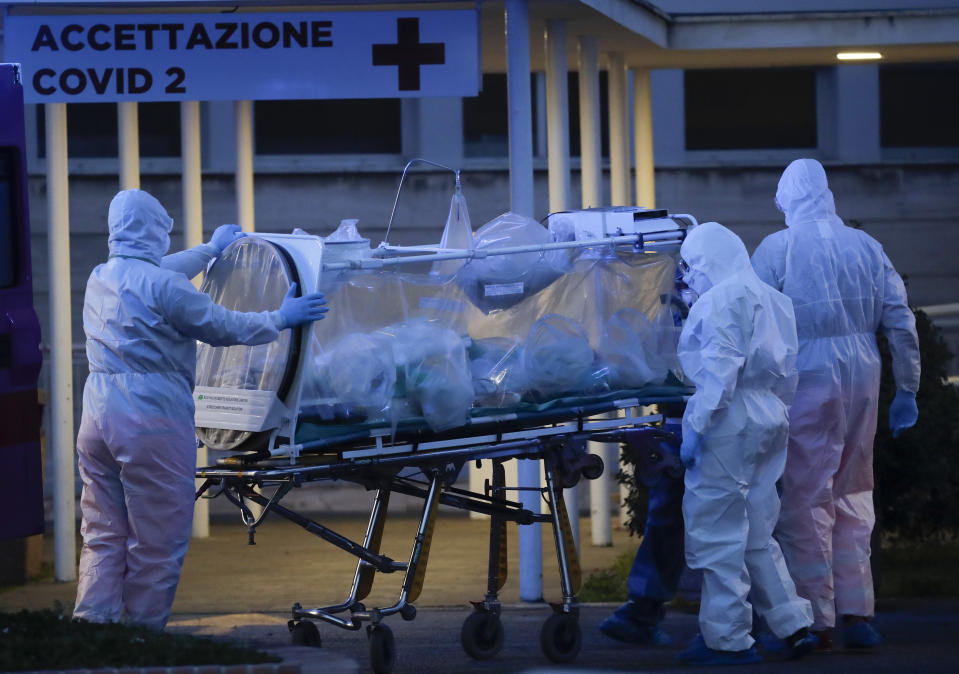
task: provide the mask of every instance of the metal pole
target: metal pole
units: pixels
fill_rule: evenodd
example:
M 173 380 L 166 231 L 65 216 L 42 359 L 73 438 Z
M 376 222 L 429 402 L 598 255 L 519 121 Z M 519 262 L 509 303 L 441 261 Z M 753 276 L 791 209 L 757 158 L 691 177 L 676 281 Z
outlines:
M 255 232 L 254 211 L 253 175 L 252 106 L 252 102 L 248 100 L 234 102 L 236 142 L 236 170 L 235 174 L 237 214 L 237 223 L 244 232 Z
M 527 0 L 505 0 L 505 15 L 508 68 L 508 109 L 511 211 L 530 217 L 534 216 L 532 134 L 530 83 L 529 14 Z M 520 599 L 526 601 L 538 601 L 542 599 L 542 555 L 541 526 L 537 523 L 519 527 L 520 587 Z M 539 460 L 518 460 L 518 482 L 520 487 L 538 488 L 540 484 Z M 539 491 L 520 491 L 523 508 L 538 512 L 540 497 Z
M 612 545 L 612 531 L 610 511 L 611 486 L 611 476 L 615 474 L 617 466 L 611 458 L 616 456 L 615 450 L 617 447 L 608 443 L 590 442 L 591 453 L 600 456 L 604 463 L 604 473 L 596 479 L 589 481 L 591 539 L 592 545 L 604 547 Z
M 532 117 L 530 78 L 529 16 L 527 0 L 507 0 L 505 4 L 506 14 L 506 33 L 508 68 L 508 115 L 511 211 L 534 218 L 533 172 Z
M 627 91 L 628 87 L 627 72 L 623 55 L 617 52 L 608 54 L 609 107 L 609 123 L 611 203 L 614 207 L 630 205 L 629 126 Z
M 647 67 L 633 70 L 635 127 L 634 134 L 636 205 L 651 209 L 655 208 L 655 188 L 654 165 L 650 72 Z
M 601 139 L 599 73 L 597 39 L 591 36 L 579 36 L 579 72 L 578 79 L 579 89 L 580 145 L 582 196 L 582 208 L 599 207 L 604 203 L 601 194 L 602 169 L 601 164 Z
M 118 121 L 119 173 L 120 190 L 140 189 L 139 146 L 138 117 L 138 104 L 134 100 L 117 103 Z
M 198 101 L 182 101 L 180 105 L 183 208 L 184 240 L 184 248 L 188 249 L 203 243 L 202 218 L 201 138 L 200 133 L 200 109 Z M 194 505 L 192 536 L 196 538 L 209 538 L 209 500 L 200 498 Z M 200 446 L 197 451 L 196 462 L 197 466 L 206 466 L 209 459 L 206 446 Z M 193 278 L 194 285 L 199 287 L 201 276 Z M 197 489 L 202 484 L 202 480 L 197 480 Z
M 50 364 L 49 419 L 50 445 L 53 451 L 55 577 L 59 582 L 76 580 L 76 512 L 72 364 L 72 340 L 69 217 L 68 198 L 67 129 L 66 103 L 52 103 L 45 107 L 46 131 L 48 233 L 47 239 L 50 286 Z
M 550 212 L 566 211 L 570 206 L 570 173 L 568 71 L 566 49 L 566 21 L 561 19 L 549 20 L 546 32 L 546 82 L 547 116 L 549 204 Z

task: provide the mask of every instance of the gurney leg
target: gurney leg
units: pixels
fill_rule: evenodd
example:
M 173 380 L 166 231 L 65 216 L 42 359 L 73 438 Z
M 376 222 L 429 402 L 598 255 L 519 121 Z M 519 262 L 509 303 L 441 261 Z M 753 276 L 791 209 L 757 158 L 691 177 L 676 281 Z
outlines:
M 370 518 L 364 540 L 364 547 L 374 553 L 379 553 L 387 514 L 391 491 L 382 488 L 377 492 L 372 508 Z M 361 601 L 368 596 L 371 591 L 376 569 L 362 559 L 358 561 L 353 585 L 348 602 L 352 604 L 357 601 Z
M 502 649 L 504 632 L 500 618 L 501 606 L 498 600 L 498 593 L 504 585 L 508 574 L 507 551 L 507 520 L 496 514 L 491 514 L 490 527 L 487 593 L 484 602 L 472 602 L 475 611 L 465 620 L 461 630 L 461 644 L 465 652 L 475 659 L 483 660 L 493 658 Z M 492 484 L 487 484 L 487 494 L 495 505 L 505 503 L 505 471 L 502 460 L 495 458 L 492 462 Z
M 408 603 L 414 602 L 421 593 L 426 571 L 434 527 L 439 504 L 440 482 L 440 474 L 434 474 L 431 478 L 430 486 L 424 503 L 423 512 L 411 555 L 399 603 L 394 608 L 398 610 Z
M 554 612 L 546 622 L 541 631 L 541 647 L 547 658 L 556 663 L 570 662 L 577 656 L 581 646 L 582 636 L 578 621 L 578 605 L 575 598 L 575 592 L 581 584 L 581 574 L 578 558 L 561 489 L 557 486 L 553 469 L 550 461 L 544 461 L 547 493 L 558 560 L 563 600 L 561 604 L 550 603 Z

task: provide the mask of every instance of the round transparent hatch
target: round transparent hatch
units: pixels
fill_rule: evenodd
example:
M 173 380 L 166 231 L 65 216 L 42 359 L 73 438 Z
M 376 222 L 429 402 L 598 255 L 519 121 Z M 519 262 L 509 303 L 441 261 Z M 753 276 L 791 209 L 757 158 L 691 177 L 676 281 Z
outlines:
M 214 263 L 200 288 L 218 304 L 234 311 L 253 312 L 277 310 L 291 284 L 298 281 L 295 268 L 285 251 L 272 243 L 256 237 L 245 237 L 232 244 Z M 253 346 L 240 345 L 215 347 L 204 343 L 197 344 L 196 386 L 272 391 L 283 401 L 289 391 L 297 364 L 300 339 L 299 329 L 281 331 L 277 339 L 270 343 Z M 218 450 L 253 451 L 260 449 L 268 440 L 270 431 L 245 431 L 197 427 L 197 436 L 207 447 Z

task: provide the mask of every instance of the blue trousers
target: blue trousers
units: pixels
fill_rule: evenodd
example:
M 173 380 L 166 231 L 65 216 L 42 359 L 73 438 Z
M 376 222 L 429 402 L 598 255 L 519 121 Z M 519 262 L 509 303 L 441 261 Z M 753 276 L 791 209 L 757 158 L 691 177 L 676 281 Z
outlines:
M 684 552 L 684 528 L 682 510 L 684 487 L 683 478 L 662 473 L 646 481 L 649 492 L 649 502 L 643 537 L 628 577 L 628 602 L 615 611 L 617 615 L 639 622 L 654 624 L 661 621 L 665 613 L 664 603 L 673 598 L 679 586 L 680 578 L 686 568 Z M 667 424 L 665 430 L 681 435 L 680 429 Z M 678 457 L 679 446 L 673 448 Z

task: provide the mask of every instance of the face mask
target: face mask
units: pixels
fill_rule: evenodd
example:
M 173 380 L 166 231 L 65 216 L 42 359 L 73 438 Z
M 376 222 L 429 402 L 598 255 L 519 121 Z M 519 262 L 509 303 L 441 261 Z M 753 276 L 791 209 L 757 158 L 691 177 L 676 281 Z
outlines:
M 683 273 L 683 281 L 698 297 L 704 294 L 712 285 L 707 277 L 701 272 L 695 269 L 690 268 L 684 260 L 680 260 L 680 268 Z

